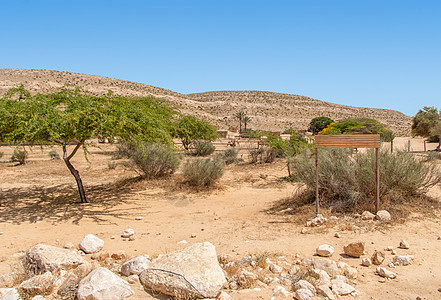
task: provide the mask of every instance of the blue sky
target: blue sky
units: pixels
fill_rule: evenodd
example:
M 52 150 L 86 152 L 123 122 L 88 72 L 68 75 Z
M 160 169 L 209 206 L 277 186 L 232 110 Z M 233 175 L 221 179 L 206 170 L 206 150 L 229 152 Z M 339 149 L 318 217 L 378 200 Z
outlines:
M 441 106 L 441 1 L 422 1 L 328 0 L 280 1 L 218 0 L 92 1 L 3 0 L 0 7 L 0 68 L 49 69 L 104 76 L 148 84 L 183 93 L 203 92 L 217 90 L 260 90 L 303 95 L 334 103 L 355 106 L 394 109 L 413 116 L 422 106 Z

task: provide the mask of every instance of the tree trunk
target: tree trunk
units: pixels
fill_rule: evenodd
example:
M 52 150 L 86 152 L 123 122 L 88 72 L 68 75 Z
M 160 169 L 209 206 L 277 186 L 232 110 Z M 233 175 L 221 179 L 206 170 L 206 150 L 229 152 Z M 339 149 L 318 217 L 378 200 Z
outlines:
M 67 156 L 67 154 L 66 143 L 63 143 L 63 159 L 66 165 L 71 173 L 74 177 L 76 181 L 81 201 L 81 203 L 88 203 L 87 199 L 86 198 L 85 192 L 82 181 L 79 174 L 79 171 L 75 169 L 71 163 L 70 164 L 70 160 L 82 144 L 81 141 L 75 148 L 69 156 Z

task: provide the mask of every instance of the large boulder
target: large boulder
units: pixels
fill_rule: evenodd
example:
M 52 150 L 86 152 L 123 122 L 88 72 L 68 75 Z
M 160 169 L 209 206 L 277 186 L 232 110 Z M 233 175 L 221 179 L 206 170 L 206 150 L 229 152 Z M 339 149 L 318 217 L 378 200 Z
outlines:
M 25 261 L 28 267 L 36 274 L 41 274 L 49 271 L 51 272 L 60 269 L 72 269 L 86 262 L 79 254 L 69 250 L 47 245 L 41 244 L 37 244 L 31 248 L 26 252 Z
M 150 261 L 147 257 L 143 256 L 138 256 L 128 261 L 122 265 L 121 270 L 121 274 L 125 276 L 129 276 L 133 274 L 137 275 L 139 274 L 149 267 Z
M 1 288 L 0 291 L 0 300 L 21 300 L 21 298 L 17 289 L 15 288 Z
M 98 252 L 103 249 L 104 245 L 104 241 L 92 234 L 87 234 L 79 244 L 79 248 L 85 252 L 85 253 L 89 254 Z
M 330 277 L 333 277 L 340 273 L 337 265 L 335 261 L 327 259 L 317 258 L 313 260 L 313 267 L 316 269 L 322 270 L 326 272 Z
M 358 258 L 364 254 L 365 244 L 364 242 L 360 241 L 356 242 L 353 242 L 349 244 L 344 246 L 344 253 L 349 256 L 352 257 Z
M 117 300 L 124 299 L 134 294 L 134 292 L 132 291 L 128 282 L 122 279 L 106 268 L 100 267 L 93 270 L 90 274 L 80 281 L 78 288 L 77 296 L 78 300 L 100 300 L 104 299 L 109 300 Z
M 214 298 L 222 287 L 226 282 L 225 276 L 218 262 L 216 253 L 215 246 L 208 242 L 194 244 L 180 251 L 161 256 L 151 262 L 150 267 L 140 274 L 140 280 L 143 285 L 150 289 L 174 296 L 205 298 Z

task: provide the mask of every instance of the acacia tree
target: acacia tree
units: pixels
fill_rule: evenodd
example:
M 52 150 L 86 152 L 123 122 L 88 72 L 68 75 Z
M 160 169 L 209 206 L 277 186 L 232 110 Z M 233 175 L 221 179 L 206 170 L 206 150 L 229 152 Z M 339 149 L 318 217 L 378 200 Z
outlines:
M 183 146 L 188 151 L 190 146 L 195 140 L 202 140 L 211 141 L 215 140 L 218 136 L 216 129 L 212 125 L 205 121 L 192 116 L 182 116 L 177 122 L 175 128 L 174 135 L 179 138 L 180 138 Z
M 331 118 L 322 116 L 321 117 L 317 117 L 312 119 L 309 126 L 308 131 L 312 132 L 315 135 L 319 132 L 323 130 L 325 128 L 330 124 L 334 122 Z
M 26 95 L 26 98 L 19 101 L 8 96 L 8 94 L 0 100 L 0 140 L 13 144 L 29 143 L 31 146 L 36 144 L 45 145 L 61 145 L 63 150 L 63 160 L 76 181 L 82 204 L 88 202 L 79 172 L 72 164 L 71 160 L 80 148 L 87 150 L 87 141 L 96 136 L 100 135 L 135 141 L 151 141 L 167 143 L 171 143 L 171 126 L 175 111 L 159 101 L 152 98 L 112 98 L 110 92 L 108 97 L 97 97 L 76 89 L 63 89 L 55 93 L 49 94 Z M 68 152 L 68 145 L 75 145 L 72 151 Z
M 437 135 L 431 133 L 439 121 L 440 114 L 435 107 L 425 107 L 422 109 L 420 109 L 413 119 L 412 122 L 412 135 L 415 135 L 423 137 L 430 137 L 432 141 L 437 141 Z

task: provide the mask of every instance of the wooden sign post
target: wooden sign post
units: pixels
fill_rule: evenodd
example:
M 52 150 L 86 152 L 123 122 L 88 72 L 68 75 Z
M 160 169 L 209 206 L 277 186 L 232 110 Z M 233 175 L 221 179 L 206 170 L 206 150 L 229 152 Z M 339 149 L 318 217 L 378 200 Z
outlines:
M 319 214 L 319 183 L 318 160 L 318 149 L 323 148 L 375 148 L 375 167 L 376 199 L 376 209 L 378 212 L 380 205 L 380 198 L 379 200 L 380 192 L 379 155 L 379 149 L 381 145 L 380 138 L 380 134 L 355 134 L 351 135 L 315 135 L 315 155 L 316 177 L 316 214 Z

